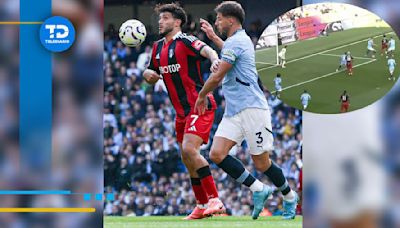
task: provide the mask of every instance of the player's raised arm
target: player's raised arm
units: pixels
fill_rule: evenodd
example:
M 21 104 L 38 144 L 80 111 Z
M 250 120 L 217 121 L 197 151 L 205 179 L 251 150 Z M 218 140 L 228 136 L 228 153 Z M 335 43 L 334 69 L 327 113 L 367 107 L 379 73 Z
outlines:
M 200 21 L 201 29 L 214 44 L 220 49 L 222 49 L 224 42 L 218 35 L 217 36 L 212 26 L 207 20 L 200 18 Z

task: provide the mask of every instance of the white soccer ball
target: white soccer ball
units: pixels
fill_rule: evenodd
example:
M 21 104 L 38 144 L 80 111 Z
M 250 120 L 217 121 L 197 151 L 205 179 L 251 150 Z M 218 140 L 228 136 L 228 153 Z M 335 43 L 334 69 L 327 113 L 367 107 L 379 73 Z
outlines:
M 138 20 L 134 19 L 130 19 L 125 22 L 120 26 L 119 33 L 119 37 L 122 42 L 127 46 L 131 47 L 135 47 L 143 43 L 146 37 L 146 29 L 142 22 Z

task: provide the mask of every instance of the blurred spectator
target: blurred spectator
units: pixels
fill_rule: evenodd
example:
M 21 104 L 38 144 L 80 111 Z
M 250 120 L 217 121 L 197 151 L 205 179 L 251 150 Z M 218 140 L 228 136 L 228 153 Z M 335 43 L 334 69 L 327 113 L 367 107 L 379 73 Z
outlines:
M 151 58 L 151 48 L 148 44 L 145 48 L 145 51 L 139 55 L 137 62 L 137 66 L 139 70 L 143 71 L 145 70 L 147 65 L 148 65 Z

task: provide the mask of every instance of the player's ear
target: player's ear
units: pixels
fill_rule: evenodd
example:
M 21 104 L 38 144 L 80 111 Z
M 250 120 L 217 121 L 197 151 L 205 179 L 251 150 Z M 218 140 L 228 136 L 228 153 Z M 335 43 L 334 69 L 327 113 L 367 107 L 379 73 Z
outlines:
M 182 20 L 180 19 L 175 19 L 174 24 L 175 27 L 179 27 L 182 28 Z
M 233 17 L 228 17 L 229 25 L 231 25 L 232 26 L 236 19 Z

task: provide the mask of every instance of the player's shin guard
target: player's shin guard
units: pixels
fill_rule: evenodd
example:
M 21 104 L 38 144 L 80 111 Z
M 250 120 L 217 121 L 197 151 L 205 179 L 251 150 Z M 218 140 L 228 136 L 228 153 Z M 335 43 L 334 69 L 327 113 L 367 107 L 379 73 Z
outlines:
M 218 198 L 218 193 L 213 177 L 212 178 L 210 167 L 207 165 L 197 170 L 197 172 L 200 178 L 201 184 L 208 196 L 208 198 Z
M 194 194 L 195 195 L 197 204 L 207 204 L 208 202 L 208 197 L 207 193 L 201 184 L 200 178 L 193 178 L 189 179 L 191 180 L 192 187 Z
M 285 177 L 284 176 L 282 171 L 275 163 L 271 161 L 271 165 L 264 173 L 265 175 L 269 177 L 269 178 L 276 187 L 281 191 L 283 195 L 287 195 L 291 190 Z
M 228 155 L 223 159 L 221 163 L 217 164 L 220 168 L 224 170 L 227 174 L 233 178 L 238 182 L 248 187 L 253 191 L 261 191 L 263 187 L 262 183 L 257 180 L 254 176 L 249 173 L 249 171 L 244 168 L 244 166 L 239 160 L 232 156 Z

